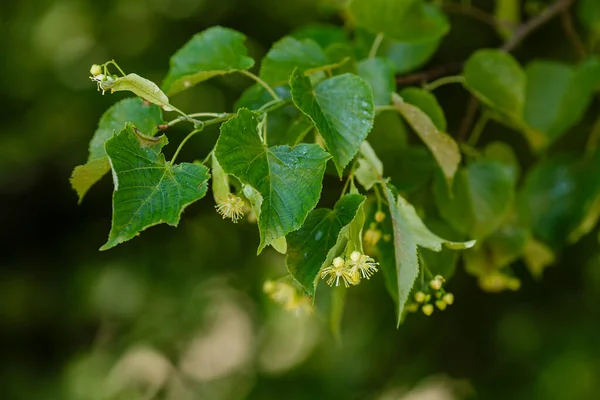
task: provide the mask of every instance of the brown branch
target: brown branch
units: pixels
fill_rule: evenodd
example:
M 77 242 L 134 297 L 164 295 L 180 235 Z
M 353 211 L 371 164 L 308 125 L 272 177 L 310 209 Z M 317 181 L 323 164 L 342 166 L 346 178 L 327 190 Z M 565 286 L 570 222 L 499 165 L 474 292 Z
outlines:
M 454 74 L 461 72 L 463 65 L 462 61 L 449 64 L 440 65 L 430 69 L 407 75 L 399 76 L 396 77 L 396 84 L 400 87 L 421 84 L 421 85 L 441 77 Z
M 544 24 L 556 15 L 570 7 L 574 0 L 557 0 L 553 5 L 547 8 L 534 18 L 519 26 L 512 37 L 501 47 L 501 49 L 510 52 L 516 48 L 525 38 Z
M 494 28 L 505 27 L 503 28 L 514 29 L 518 25 L 510 21 L 495 18 L 494 16 L 483 11 L 477 8 L 466 5 L 454 3 L 443 3 L 442 6 L 443 10 L 449 13 L 459 14 L 471 17 Z
M 587 51 L 585 46 L 580 36 L 577 32 L 574 26 L 572 16 L 570 10 L 564 9 L 561 13 L 561 19 L 562 25 L 566 35 L 570 42 L 578 58 L 583 59 L 587 58 Z

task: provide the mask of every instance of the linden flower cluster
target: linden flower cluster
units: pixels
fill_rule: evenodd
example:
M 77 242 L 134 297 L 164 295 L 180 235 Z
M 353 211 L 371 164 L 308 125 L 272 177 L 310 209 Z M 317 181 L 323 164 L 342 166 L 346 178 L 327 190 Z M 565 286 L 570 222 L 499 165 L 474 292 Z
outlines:
M 452 293 L 446 292 L 442 289 L 443 284 L 446 280 L 440 275 L 436 275 L 429 283 L 429 287 L 433 290 L 433 294 L 419 291 L 414 294 L 414 301 L 406 305 L 406 310 L 410 312 L 416 312 L 420 308 L 423 313 L 427 316 L 430 316 L 434 311 L 434 305 L 429 302 L 433 299 L 435 306 L 441 311 L 445 310 L 450 305 L 454 303 L 454 296 Z
M 336 257 L 330 266 L 323 268 L 320 273 L 322 279 L 330 286 L 339 286 L 340 282 L 344 283 L 345 287 L 349 287 L 352 285 L 357 285 L 364 278 L 369 279 L 374 273 L 378 271 L 377 267 L 378 263 L 372 258 L 357 251 L 353 251 L 349 258 L 345 260 L 341 257 Z
M 235 223 L 244 216 L 244 207 L 245 205 L 243 199 L 235 195 L 236 194 L 229 193 L 225 199 L 222 198 L 218 200 L 216 207 L 217 212 L 224 218 L 222 219 L 229 218 Z
M 297 315 L 308 315 L 312 314 L 314 310 L 312 305 L 311 300 L 308 296 L 300 294 L 298 289 L 290 283 L 267 280 L 263 285 L 263 291 L 275 302 L 283 306 L 285 310 L 293 312 Z
M 381 211 L 377 211 L 374 216 L 376 222 L 372 222 L 369 227 L 365 232 L 363 236 L 363 241 L 369 249 L 374 249 L 377 244 L 382 238 L 386 241 L 388 241 L 391 239 L 389 235 L 383 235 L 381 231 L 377 226 L 380 223 L 385 220 L 386 214 Z

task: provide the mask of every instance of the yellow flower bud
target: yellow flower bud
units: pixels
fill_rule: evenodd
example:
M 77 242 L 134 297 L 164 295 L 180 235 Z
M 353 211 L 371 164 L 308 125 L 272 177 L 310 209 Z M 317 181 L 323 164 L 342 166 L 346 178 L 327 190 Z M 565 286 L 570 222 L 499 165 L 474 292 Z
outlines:
M 433 305 L 431 304 L 424 304 L 421 309 L 423 313 L 427 316 L 429 316 L 433 313 L 434 309 Z
M 426 297 L 425 293 L 421 291 L 419 291 L 415 293 L 414 297 L 415 301 L 419 303 L 423 303 L 425 301 Z
M 432 289 L 438 291 L 436 290 L 440 290 L 442 286 L 442 280 L 441 280 L 436 277 L 432 280 L 431 280 L 429 284 Z
M 375 221 L 380 222 L 384 221 L 386 216 L 386 214 L 380 211 L 377 211 L 375 214 L 374 219 L 375 217 Z
M 359 251 L 353 251 L 350 256 L 351 261 L 356 262 L 358 262 L 360 260 L 361 254 Z
M 410 303 L 406 305 L 405 308 L 408 312 L 414 313 L 414 312 L 418 311 L 419 305 L 420 304 L 414 303 Z
M 99 65 L 95 64 L 93 65 L 92 65 L 90 69 L 90 73 L 92 76 L 96 76 L 102 73 L 102 67 Z
M 344 266 L 344 259 L 341 257 L 335 257 L 333 261 L 333 266 L 336 268 L 340 268 Z
M 446 309 L 447 305 L 443 300 L 437 300 L 435 303 L 439 310 L 440 309 L 442 311 Z
M 451 293 L 447 293 L 443 296 L 442 300 L 448 305 L 452 305 L 454 301 L 454 295 Z

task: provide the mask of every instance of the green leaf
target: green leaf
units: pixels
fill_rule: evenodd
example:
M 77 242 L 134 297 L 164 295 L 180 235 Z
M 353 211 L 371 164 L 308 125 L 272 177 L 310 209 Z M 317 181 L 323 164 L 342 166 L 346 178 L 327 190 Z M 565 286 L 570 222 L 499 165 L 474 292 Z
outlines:
M 519 161 L 512 147 L 504 142 L 494 141 L 486 145 L 483 151 L 483 153 L 486 159 L 497 161 L 509 168 L 510 168 L 514 181 L 516 182 L 520 176 L 521 168 Z
M 425 64 L 431 58 L 438 48 L 441 41 L 438 37 L 436 39 L 419 43 L 412 43 L 393 41 L 384 41 L 381 47 L 381 53 L 393 64 L 395 74 L 403 74 L 412 71 Z
M 520 0 L 495 0 L 495 6 L 494 15 L 498 21 L 508 22 L 514 25 L 507 28 L 507 24 L 499 24 L 497 28 L 498 31 L 506 41 L 508 39 L 515 33 L 516 28 L 521 23 Z
M 211 167 L 212 165 L 211 172 L 212 173 L 211 180 L 211 185 L 213 193 L 213 197 L 216 203 L 225 200 L 231 192 L 230 187 L 228 176 L 223 170 L 213 152 L 211 159 L 212 159 Z
M 381 263 L 381 267 L 387 282 L 388 288 L 392 288 L 392 297 L 396 300 L 397 312 L 397 323 L 400 324 L 401 319 L 405 304 L 408 299 L 414 283 L 419 273 L 419 267 L 417 255 L 417 244 L 409 225 L 409 222 L 400 210 L 392 192 L 389 187 L 386 187 L 386 198 L 389 205 L 393 229 L 394 256 L 395 262 L 395 269 L 391 270 L 387 263 Z
M 335 25 L 321 24 L 316 24 L 314 25 L 308 25 L 300 28 L 292 33 L 292 36 L 298 40 L 310 39 L 317 43 L 322 49 L 326 49 L 332 45 L 337 44 L 347 44 L 349 41 L 343 28 Z
M 295 105 L 310 118 L 323 138 L 328 149 L 332 156 L 340 177 L 344 169 L 357 153 L 361 144 L 365 140 L 373 125 L 374 115 L 374 108 L 371 87 L 361 78 L 352 74 L 343 74 L 324 80 L 313 87 L 308 77 L 304 76 L 296 69 L 291 80 L 292 97 Z
M 311 73 L 328 67 L 330 64 L 324 52 L 319 45 L 310 39 L 297 40 L 291 37 L 284 37 L 280 41 L 276 42 L 263 59 L 260 70 L 260 78 L 274 86 L 288 83 L 295 68 Z
M 172 111 L 173 109 L 166 94 L 153 82 L 134 73 L 131 73 L 123 77 L 119 77 L 114 80 L 105 81 L 100 84 L 101 89 L 106 90 L 110 90 L 112 94 L 117 91 L 130 91 L 151 103 L 160 106 L 166 111 Z
M 444 14 L 440 9 L 421 0 L 351 0 L 348 10 L 358 25 L 365 28 L 373 33 L 381 33 L 390 38 L 400 41 L 422 43 L 438 39 L 446 34 L 449 30 L 449 24 Z
M 307 116 L 300 112 L 292 103 L 269 112 L 267 122 L 267 129 L 269 142 L 273 145 L 280 145 L 287 144 L 293 146 L 301 142 L 304 138 L 314 127 L 312 123 Z M 263 86 L 256 84 L 245 91 L 234 105 L 234 110 L 245 108 L 256 110 L 273 100 L 272 96 L 267 92 Z M 274 89 L 281 99 L 291 99 L 291 94 L 288 87 L 284 86 L 279 86 Z
M 341 198 L 336 204 L 333 210 L 321 208 L 311 211 L 300 229 L 290 233 L 286 237 L 288 244 L 288 250 L 286 258 L 286 265 L 292 275 L 303 287 L 310 296 L 314 295 L 317 282 L 319 278 L 319 271 L 326 261 L 330 251 L 337 243 L 343 228 L 349 225 L 356 216 L 358 211 L 365 200 L 365 196 L 354 194 L 348 194 Z
M 263 199 L 259 219 L 259 227 L 261 238 L 259 252 L 275 240 L 301 227 L 307 215 L 317 204 L 321 191 L 321 184 L 326 164 L 330 157 L 319 145 L 309 144 L 301 144 L 293 148 L 286 146 L 276 146 L 268 148 L 262 143 L 258 130 L 259 115 L 242 107 L 236 116 L 221 126 L 221 134 L 216 146 L 215 155 L 226 173 L 233 175 L 245 184 L 250 185 L 260 193 Z
M 163 123 L 161 109 L 155 105 L 148 105 L 140 98 L 126 98 L 114 104 L 102 115 L 97 128 L 89 144 L 89 151 L 88 162 L 84 165 L 76 167 L 72 175 L 71 181 L 72 187 L 77 191 L 80 203 L 88 190 L 111 169 L 104 149 L 104 144 L 114 133 L 122 130 L 127 122 L 131 123 L 140 131 L 148 135 L 154 134 L 157 126 Z
M 89 145 L 89 161 L 105 156 L 104 143 L 116 132 L 120 132 L 125 126 L 127 122 L 132 123 L 138 130 L 147 135 L 152 135 L 156 130 L 157 126 L 164 123 L 161 110 L 160 108 L 152 104 L 148 105 L 140 98 L 126 98 L 112 105 L 101 117 L 97 128 Z
M 460 242 L 449 241 L 438 236 L 431 232 L 423 222 L 412 205 L 405 200 L 402 196 L 398 195 L 397 206 L 399 213 L 403 215 L 404 219 L 407 223 L 417 245 L 438 252 L 442 250 L 442 245 L 454 250 L 463 249 L 468 249 L 474 246 L 477 241 L 473 240 Z
M 434 94 L 421 88 L 409 87 L 404 89 L 399 93 L 404 101 L 417 107 L 426 114 L 440 131 L 445 131 L 447 127 L 446 119 L 443 111 Z
M 578 3 L 577 14 L 580 20 L 585 27 L 594 32 L 596 35 L 600 34 L 600 3 L 596 0 L 579 0 Z
M 394 72 L 390 65 L 383 59 L 379 58 L 369 58 L 358 63 L 358 73 L 371 87 L 373 91 L 374 105 L 387 105 L 391 103 L 391 95 L 396 89 Z
M 100 250 L 109 249 L 138 235 L 140 231 L 160 223 L 176 226 L 185 207 L 206 195 L 209 174 L 207 168 L 199 164 L 184 163 L 175 165 L 166 162 L 161 150 L 167 143 L 167 138 L 163 136 L 156 138 L 140 135 L 130 123 L 125 128 L 106 142 L 105 147 L 113 172 L 113 178 L 115 189 L 113 196 L 113 213 L 112 226 L 107 243 Z
M 535 237 L 542 240 L 552 248 L 559 248 L 575 240 L 592 229 L 597 220 L 598 212 L 596 208 L 600 198 L 600 156 L 590 160 L 571 155 L 562 154 L 542 161 L 533 167 L 526 176 L 522 189 L 519 194 L 519 204 L 521 212 L 527 220 Z
M 580 120 L 591 102 L 594 91 L 600 79 L 600 62 L 596 59 L 591 59 L 581 64 L 578 68 L 573 68 L 567 65 L 555 62 L 537 61 L 530 63 L 525 70 L 527 78 L 526 102 L 524 112 L 524 120 L 532 128 L 543 133 L 545 138 L 543 145 L 547 145 L 559 137 Z
M 394 106 L 419 136 L 430 150 L 441 168 L 446 178 L 449 182 L 453 179 L 461 159 L 460 151 L 457 144 L 452 137 L 438 129 L 426 113 L 417 107 L 404 101 L 400 96 L 394 94 L 393 99 Z
M 254 64 L 254 60 L 247 56 L 247 50 L 244 44 L 246 37 L 237 31 L 219 26 L 215 26 L 197 34 L 171 57 L 169 71 L 162 86 L 169 95 L 174 94 L 213 77 L 251 68 Z
M 360 155 L 358 159 L 358 168 L 356 168 L 354 175 L 358 181 L 365 189 L 369 190 L 379 181 L 380 181 L 383 175 L 383 165 L 381 161 L 377 156 L 370 144 L 365 140 L 360 147 Z
M 432 275 L 442 275 L 447 281 L 454 275 L 459 259 L 460 253 L 444 246 L 440 251 L 435 251 L 420 247 L 418 249 L 420 263 L 423 268 L 427 268 Z M 444 237 L 450 238 L 458 242 L 464 240 L 464 236 L 459 234 L 447 223 L 440 219 L 435 218 L 433 219 L 427 219 L 425 223 L 435 234 Z
M 521 121 L 523 115 L 527 77 L 516 60 L 509 54 L 500 50 L 483 49 L 476 52 L 467 60 L 464 68 L 465 86 L 479 99 L 489 106 L 514 120 Z
M 465 168 L 460 169 L 455 177 L 452 189 L 449 191 L 446 182 L 440 179 L 436 179 L 434 190 L 435 201 L 442 217 L 447 221 L 458 231 L 476 239 L 482 239 L 496 230 L 506 218 L 513 202 L 515 181 L 510 169 L 495 161 L 482 159 L 471 164 Z
M 523 249 L 523 259 L 529 271 L 534 278 L 539 279 L 541 278 L 545 268 L 553 264 L 555 260 L 555 256 L 551 249 L 543 243 L 536 240 L 530 237 Z
M 77 166 L 73 171 L 70 181 L 71 185 L 78 195 L 80 204 L 88 190 L 106 174 L 110 171 L 110 165 L 107 157 L 102 157 L 91 161 L 83 165 Z

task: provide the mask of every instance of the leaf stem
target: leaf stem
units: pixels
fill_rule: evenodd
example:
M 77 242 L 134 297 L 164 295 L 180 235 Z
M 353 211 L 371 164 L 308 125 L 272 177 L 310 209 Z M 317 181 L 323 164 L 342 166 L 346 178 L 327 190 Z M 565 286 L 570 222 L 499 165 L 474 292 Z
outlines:
M 256 82 L 265 88 L 270 95 L 275 99 L 273 100 L 280 100 L 280 98 L 273 89 L 272 87 L 259 77 L 251 72 L 246 70 L 239 70 L 239 72 L 254 80 Z
M 574 50 L 578 58 L 583 59 L 587 58 L 587 51 L 585 46 L 580 36 L 574 26 L 572 16 L 570 10 L 564 9 L 561 13 L 561 21 L 563 28 L 568 39 L 571 43 Z
M 354 174 L 357 162 L 357 160 L 356 158 L 352 165 L 348 178 L 347 178 L 343 188 L 342 191 L 340 198 L 342 198 L 345 194 L 348 188 L 350 181 L 353 181 L 354 179 Z
M 192 131 L 182 140 L 182 141 L 179 145 L 173 157 L 170 162 L 171 166 L 172 165 L 174 164 L 176 159 L 184 145 L 189 139 L 197 133 L 201 131 L 203 129 L 196 129 Z
M 449 76 L 442 77 L 428 84 L 423 85 L 423 89 L 431 92 L 432 91 L 442 86 L 449 84 L 457 83 L 464 84 L 465 80 L 464 76 L 460 75 L 453 75 Z
M 184 145 L 189 139 L 197 133 L 201 131 L 206 127 L 212 125 L 227 121 L 236 114 L 232 114 L 226 113 L 216 118 L 209 120 L 205 121 L 201 121 L 200 120 L 201 124 L 199 128 L 195 129 L 186 136 L 179 145 L 170 163 L 173 164 Z
M 114 65 L 117 69 L 122 75 L 122 76 L 126 76 L 126 74 L 124 72 L 118 65 L 115 61 L 114 59 L 110 60 L 103 64 L 105 76 L 106 74 L 107 76 L 107 66 L 110 64 Z
M 479 117 L 467 142 L 467 145 L 471 147 L 475 147 L 488 121 L 490 116 L 487 112 L 483 112 Z
M 368 58 L 375 58 L 382 42 L 384 38 L 384 37 L 383 33 L 378 33 L 373 42 L 368 55 Z

